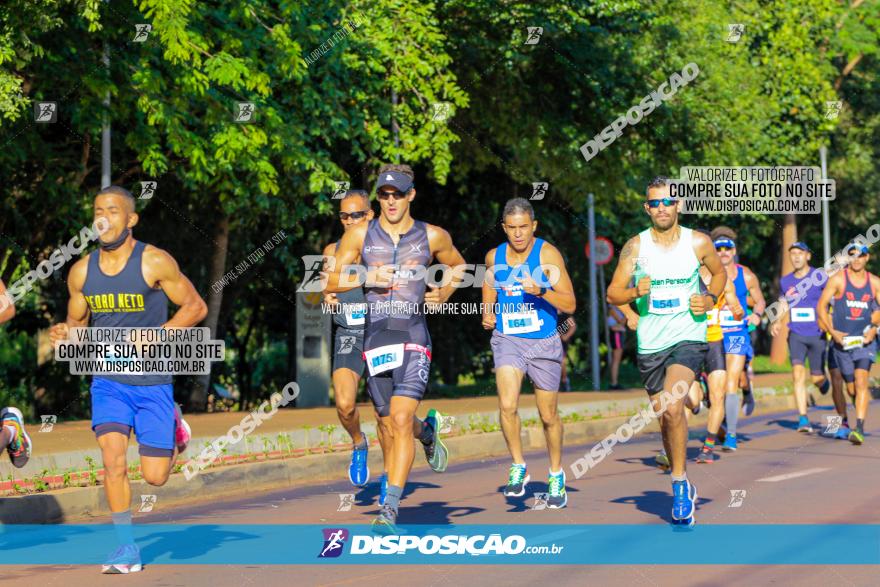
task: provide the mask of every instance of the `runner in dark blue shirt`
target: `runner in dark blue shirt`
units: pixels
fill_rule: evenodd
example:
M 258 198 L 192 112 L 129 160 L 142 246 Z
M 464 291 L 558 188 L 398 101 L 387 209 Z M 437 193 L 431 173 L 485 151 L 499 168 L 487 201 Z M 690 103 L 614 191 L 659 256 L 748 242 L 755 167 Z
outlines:
M 867 246 L 852 243 L 846 250 L 850 257 L 849 267 L 837 273 L 829 279 L 818 304 L 819 323 L 833 338 L 832 351 L 846 384 L 848 393 L 855 398 L 857 425 L 850 433 L 849 440 L 858 446 L 864 442 L 864 422 L 871 397 L 869 391 L 868 374 L 877 352 L 876 338 L 880 315 L 880 278 L 866 271 L 869 255 Z M 833 303 L 833 315 L 829 316 L 828 305 Z

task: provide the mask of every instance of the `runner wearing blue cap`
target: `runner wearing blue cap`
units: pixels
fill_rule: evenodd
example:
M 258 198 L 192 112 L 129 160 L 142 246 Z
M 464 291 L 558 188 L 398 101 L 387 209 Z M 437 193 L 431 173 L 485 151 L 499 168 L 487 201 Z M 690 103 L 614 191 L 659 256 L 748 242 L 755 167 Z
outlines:
M 831 382 L 825 377 L 824 364 L 824 355 L 826 347 L 826 340 L 818 323 L 817 308 L 821 294 L 821 290 L 828 278 L 825 270 L 810 267 L 811 250 L 805 243 L 798 241 L 789 246 L 789 255 L 794 271 L 782 277 L 780 283 L 782 295 L 779 301 L 784 301 L 785 311 L 772 325 L 770 331 L 772 336 L 777 336 L 783 324 L 787 324 L 789 329 L 788 342 L 796 403 L 799 414 L 798 431 L 809 434 L 813 432 L 807 413 L 806 368 L 805 364 L 808 360 L 812 382 L 818 386 L 823 395 L 828 392 Z
M 726 451 L 737 451 L 737 424 L 739 415 L 740 401 L 738 392 L 740 379 L 747 362 L 754 356 L 748 327 L 760 323 L 766 304 L 757 277 L 749 268 L 735 262 L 736 250 L 735 235 L 726 227 L 720 227 L 713 230 L 714 246 L 729 279 L 733 284 L 739 305 L 744 309 L 748 307 L 748 296 L 754 300 L 753 312 L 744 319 L 735 318 L 733 309 L 728 305 L 723 308 L 719 314 L 719 321 L 722 328 L 727 371 L 725 390 L 726 435 L 721 448 Z
M 410 215 L 410 204 L 416 196 L 413 171 L 408 165 L 386 165 L 380 168 L 375 188 L 381 211 L 379 218 L 359 225 L 345 232 L 334 255 L 335 260 L 328 274 L 325 293 L 338 293 L 361 286 L 344 283 L 343 275 L 344 268 L 359 261 L 367 268 L 367 280 L 364 286 L 367 309 L 363 349 L 368 373 L 367 389 L 385 432 L 391 440 L 387 463 L 387 492 L 378 517 L 373 521 L 373 532 L 386 535 L 400 534 L 396 524 L 399 505 L 414 459 L 413 433 L 422 441 L 428 462 L 435 472 L 445 472 L 448 462 L 448 453 L 440 437 L 444 418 L 437 410 L 430 410 L 424 424 L 413 418 L 428 386 L 432 347 L 423 305 L 443 304 L 454 292 L 462 277 L 456 273 L 445 286 L 427 285 L 427 268 L 432 259 L 452 268 L 464 265 L 464 259 L 454 245 L 448 231 L 415 219 Z
M 880 278 L 866 271 L 869 254 L 867 246 L 853 243 L 848 246 L 846 250 L 850 257 L 848 267 L 832 276 L 823 290 L 818 306 L 819 324 L 831 335 L 833 342 L 831 351 L 845 381 L 849 395 L 855 397 L 857 421 L 856 428 L 850 431 L 849 440 L 858 446 L 864 442 L 864 424 L 870 399 L 868 375 L 877 351 L 876 335 L 880 318 Z M 828 304 L 833 304 L 833 315 L 829 315 Z

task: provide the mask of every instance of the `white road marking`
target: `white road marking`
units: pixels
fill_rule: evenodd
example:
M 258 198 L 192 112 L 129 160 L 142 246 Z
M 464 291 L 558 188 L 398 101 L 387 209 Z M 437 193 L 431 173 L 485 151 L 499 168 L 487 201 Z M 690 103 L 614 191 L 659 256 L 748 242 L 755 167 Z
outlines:
M 830 470 L 829 468 L 813 468 L 805 470 L 781 475 L 759 479 L 756 481 L 761 482 L 778 482 L 805 476 Z

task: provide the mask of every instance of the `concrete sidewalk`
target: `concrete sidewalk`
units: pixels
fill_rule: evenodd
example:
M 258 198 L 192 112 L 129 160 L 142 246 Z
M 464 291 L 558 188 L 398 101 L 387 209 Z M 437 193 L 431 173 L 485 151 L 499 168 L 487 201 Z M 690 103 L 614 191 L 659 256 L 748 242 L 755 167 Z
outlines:
M 339 423 L 334 407 L 281 409 L 270 419 L 266 420 L 241 442 L 228 448 L 227 455 L 243 455 L 278 452 L 286 449 L 288 456 L 300 456 L 318 451 L 347 450 L 351 440 Z M 101 455 L 88 420 L 56 423 L 51 431 L 41 432 L 39 424 L 27 426 L 34 446 L 28 466 L 17 470 L 5 459 L 0 460 L 0 491 L 12 489 L 11 479 L 26 487 L 21 481 L 36 477 L 59 477 L 66 473 L 91 471 L 101 477 Z M 612 392 L 560 392 L 560 412 L 574 421 L 612 417 L 630 414 L 647 405 L 647 396 L 642 388 Z M 455 418 L 451 433 L 457 435 L 498 430 L 497 396 L 452 399 L 428 399 L 421 404 L 418 415 L 423 418 L 431 407 Z M 195 457 L 203 448 L 241 422 L 248 413 L 236 412 L 186 415 L 193 432 L 193 439 L 187 452 L 178 460 L 179 464 Z M 764 374 L 756 376 L 755 389 L 790 385 L 790 376 L 786 374 Z M 521 397 L 520 414 L 524 424 L 534 423 L 538 417 L 533 394 Z M 375 414 L 370 403 L 358 405 L 364 432 L 375 439 Z M 140 461 L 133 435 L 128 455 L 130 464 Z
M 334 408 L 282 410 L 223 455 L 221 460 L 195 475 L 173 474 L 162 488 L 145 484 L 134 467 L 130 476 L 134 509 L 143 512 L 150 511 L 138 508 L 144 499 L 161 502 L 165 507 L 295 487 L 307 483 L 344 479 L 350 457 L 350 440 L 338 424 Z M 6 480 L 12 470 L 19 487 L 3 487 L 6 497 L 0 497 L 0 524 L 29 523 L 56 523 L 107 515 L 100 459 L 87 422 L 74 422 L 57 425 L 51 432 L 38 433 L 34 427 L 35 451 L 29 466 L 23 470 L 11 469 L 8 464 L 0 469 Z M 643 390 L 629 390 L 621 392 L 567 392 L 560 395 L 566 446 L 588 446 L 613 433 L 649 402 Z M 452 459 L 458 462 L 508 455 L 506 444 L 498 425 L 496 397 L 428 401 L 420 411 L 422 416 L 432 406 L 457 418 L 452 430 L 443 437 Z M 757 376 L 754 387 L 758 402 L 755 417 L 772 413 L 792 413 L 794 405 L 789 374 L 772 374 Z M 218 413 L 191 416 L 195 439 L 184 458 L 195 458 L 202 447 L 240 422 L 245 413 Z M 521 435 L 524 450 L 542 450 L 546 444 L 532 396 L 524 396 L 520 409 L 523 426 Z M 700 439 L 707 415 L 705 410 L 690 419 L 691 438 Z M 369 452 L 369 466 L 374 473 L 383 467 L 381 452 L 374 445 Z M 363 428 L 370 435 L 375 427 L 371 409 L 362 409 Z M 814 392 L 825 414 L 830 414 L 831 398 Z M 419 469 L 427 467 L 419 449 L 414 467 Z M 79 476 L 71 472 L 84 470 L 86 459 L 92 459 L 91 470 Z M 70 463 L 62 486 L 59 469 L 64 462 Z M 638 434 L 658 431 L 656 419 Z M 137 445 L 130 447 L 130 463 L 137 463 Z M 820 412 L 811 412 L 815 425 L 822 425 Z

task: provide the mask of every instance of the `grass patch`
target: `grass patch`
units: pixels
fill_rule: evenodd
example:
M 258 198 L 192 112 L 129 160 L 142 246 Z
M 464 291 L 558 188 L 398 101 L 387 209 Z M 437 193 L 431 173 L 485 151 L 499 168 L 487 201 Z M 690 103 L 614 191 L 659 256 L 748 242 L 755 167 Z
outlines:
M 752 363 L 753 370 L 756 374 L 769 373 L 791 373 L 791 365 L 788 359 L 783 363 L 778 365 L 771 363 L 769 355 L 758 355 L 753 358 Z

